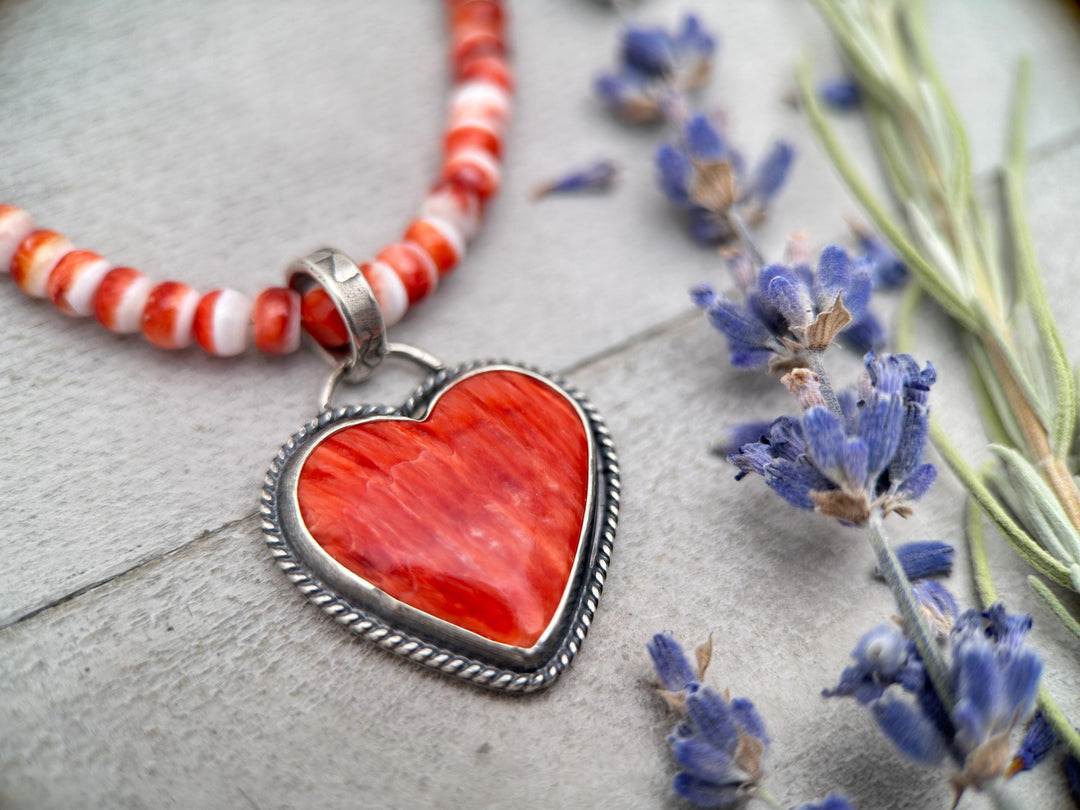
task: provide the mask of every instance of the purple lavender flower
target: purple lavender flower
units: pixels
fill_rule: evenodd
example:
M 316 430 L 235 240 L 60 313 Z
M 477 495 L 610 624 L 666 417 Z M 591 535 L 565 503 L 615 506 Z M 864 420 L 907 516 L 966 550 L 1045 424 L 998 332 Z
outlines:
M 859 222 L 849 221 L 849 226 L 859 242 L 864 257 L 870 265 L 872 282 L 875 288 L 889 289 L 899 287 L 906 283 L 909 276 L 908 268 L 897 254 L 871 230 Z
M 774 420 L 765 439 L 746 445 L 728 458 L 739 470 L 737 481 L 751 473 L 761 475 L 769 486 L 793 506 L 834 517 L 847 524 L 863 524 L 877 508 L 885 515 L 894 512 L 906 517 L 911 513 L 911 504 L 923 496 L 937 476 L 935 467 L 922 461 L 928 432 L 929 412 L 926 398 L 937 376 L 931 363 L 921 370 L 911 355 L 885 355 L 879 358 L 869 353 L 859 393 L 844 392 L 832 410 L 827 406 L 815 373 L 799 368 L 783 378 L 804 409 L 802 417 L 784 416 Z
M 1070 753 L 1066 758 L 1065 767 L 1066 775 L 1071 794 L 1076 802 L 1080 804 L 1080 762 L 1075 755 Z
M 795 153 L 792 145 L 785 141 L 777 141 L 757 166 L 746 188 L 742 193 L 739 202 L 748 209 L 747 219 L 752 225 L 764 220 L 772 200 L 784 185 L 794 162 Z
M 696 691 L 700 675 L 695 667 L 690 664 L 681 646 L 669 633 L 657 633 L 647 645 L 658 678 L 663 688 L 671 692 Z
M 844 249 L 838 246 L 829 246 L 822 252 L 816 272 L 803 262 L 794 266 L 769 265 L 755 274 L 742 263 L 734 264 L 733 270 L 743 295 L 743 303 L 738 303 L 705 283 L 691 290 L 691 300 L 705 312 L 711 324 L 727 337 L 731 365 L 740 368 L 750 368 L 781 372 L 807 365 L 806 351 L 825 349 L 836 335 L 862 352 L 875 348 L 876 344 L 862 344 L 852 332 L 852 326 L 876 320 L 868 308 L 872 288 L 868 267 L 864 262 L 852 261 Z M 879 325 L 874 331 L 881 335 Z
M 843 76 L 822 83 L 818 89 L 818 94 L 826 104 L 836 110 L 845 111 L 856 109 L 861 105 L 861 93 L 858 84 L 851 78 Z
M 567 173 L 537 188 L 533 194 L 533 199 L 538 199 L 552 194 L 571 193 L 586 191 L 604 191 L 609 189 L 613 186 L 618 173 L 617 168 L 611 160 L 598 160 L 583 167 Z
M 621 35 L 618 64 L 614 72 L 602 74 L 596 79 L 596 92 L 616 115 L 630 123 L 645 123 L 659 120 L 663 115 L 665 98 L 672 94 L 678 94 L 698 88 L 709 75 L 716 50 L 716 41 L 694 15 L 686 15 L 677 31 L 670 32 L 661 27 L 629 25 Z
M 747 177 L 741 155 L 729 145 L 719 126 L 704 115 L 697 114 L 690 117 L 682 128 L 679 142 L 664 142 L 658 148 L 655 159 L 660 187 L 671 203 L 687 212 L 690 233 L 695 240 L 703 244 L 713 244 L 732 240 L 737 233 L 729 218 L 735 207 L 746 212 L 747 219 L 754 223 L 763 220 L 770 203 L 785 182 L 794 158 L 794 149 L 787 142 L 777 142 L 751 176 Z
M 751 702 L 740 698 L 732 699 L 701 685 L 700 679 L 707 667 L 711 644 L 699 650 L 696 665 L 691 663 L 676 640 L 668 634 L 656 634 L 648 646 L 664 696 L 670 706 L 679 710 L 685 716 L 669 737 L 674 759 L 681 769 L 673 781 L 673 788 L 678 795 L 701 806 L 723 808 L 740 808 L 754 796 L 763 773 L 762 760 L 770 742 L 762 720 Z
M 1033 769 L 1052 750 L 1056 742 L 1056 737 L 1053 728 L 1041 711 L 1036 711 L 1023 740 L 1014 758 L 1006 770 L 1005 775 L 1007 779 L 1020 772 Z
M 951 544 L 937 540 L 911 542 L 898 546 L 895 551 L 907 578 L 912 581 L 937 576 L 948 576 L 951 572 L 955 554 L 955 549 Z
M 822 802 L 808 803 L 800 805 L 794 810 L 855 810 L 854 806 L 844 797 L 837 794 L 829 794 Z
M 1003 775 L 1009 763 L 1008 734 L 1033 712 L 1043 662 L 1024 643 L 1031 624 L 1029 615 L 1009 614 L 999 602 L 984 612 L 968 610 L 958 617 L 949 637 L 948 677 L 952 710 L 947 712 L 933 688 L 914 643 L 894 627 L 877 627 L 862 638 L 851 655 L 856 663 L 845 669 L 836 688 L 822 692 L 826 697 L 851 696 L 868 708 L 886 736 L 906 756 L 925 766 L 940 766 L 951 760 L 960 771 L 951 777 L 959 796 L 967 787 L 979 788 Z

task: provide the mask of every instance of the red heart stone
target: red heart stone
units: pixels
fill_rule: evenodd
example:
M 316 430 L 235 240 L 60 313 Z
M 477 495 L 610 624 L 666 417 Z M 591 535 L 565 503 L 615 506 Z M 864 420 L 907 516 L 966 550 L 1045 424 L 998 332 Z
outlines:
M 498 643 L 530 649 L 555 617 L 571 575 L 586 518 L 591 470 L 587 427 L 572 401 L 549 383 L 520 371 L 491 368 L 450 383 L 423 421 L 396 417 L 372 419 L 332 432 L 309 453 L 298 476 L 297 495 L 302 519 L 313 539 L 341 565 L 401 602 Z

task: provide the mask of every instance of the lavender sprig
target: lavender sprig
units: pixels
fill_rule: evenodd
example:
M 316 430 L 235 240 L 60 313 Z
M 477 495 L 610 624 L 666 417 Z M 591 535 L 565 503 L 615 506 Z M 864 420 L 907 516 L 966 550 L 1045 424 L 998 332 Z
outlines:
M 680 769 L 671 783 L 675 794 L 699 806 L 734 810 L 744 807 L 756 797 L 776 807 L 780 807 L 764 787 L 764 760 L 771 741 L 763 721 L 753 703 L 745 698 L 731 698 L 727 692 L 719 693 L 701 683 L 711 659 L 711 640 L 696 649 L 694 662 L 690 660 L 674 637 L 666 633 L 658 633 L 647 645 L 664 700 L 682 718 L 668 737 L 673 758 Z M 843 796 L 831 795 L 820 804 L 801 804 L 799 810 L 854 810 Z

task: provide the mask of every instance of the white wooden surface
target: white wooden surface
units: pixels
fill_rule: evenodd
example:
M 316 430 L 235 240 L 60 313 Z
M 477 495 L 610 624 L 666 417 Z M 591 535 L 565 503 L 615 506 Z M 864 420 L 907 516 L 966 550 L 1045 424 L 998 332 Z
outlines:
M 724 277 L 714 255 L 688 242 L 653 186 L 650 158 L 658 132 L 628 130 L 610 121 L 590 98 L 590 78 L 611 59 L 617 22 L 597 4 L 564 1 L 512 5 L 519 94 L 504 189 L 462 270 L 393 330 L 394 339 L 421 345 L 450 361 L 502 355 L 569 373 L 605 413 L 623 459 L 625 511 L 601 612 L 575 665 L 550 692 L 520 700 L 490 695 L 419 669 L 353 639 L 303 600 L 270 561 L 253 516 L 264 469 L 277 448 L 311 414 L 325 370 L 315 358 L 215 360 L 192 351 L 172 356 L 24 298 L 8 280 L 0 296 L 0 411 L 4 432 L 0 485 L 5 501 L 0 537 L 0 807 L 296 807 L 311 804 L 376 807 L 651 807 L 671 805 L 665 736 L 672 721 L 650 693 L 644 642 L 655 630 L 670 629 L 691 644 L 712 631 L 717 652 L 711 680 L 756 700 L 775 738 L 769 762 L 774 792 L 792 804 L 842 789 L 865 808 L 946 806 L 945 778 L 903 764 L 854 703 L 822 700 L 858 635 L 893 612 L 859 534 L 783 510 L 759 482 L 737 484 L 705 448 L 724 424 L 790 406 L 780 388 L 728 368 L 721 338 L 691 312 L 684 290 L 693 282 Z M 0 2 L 0 197 L 114 260 L 206 288 L 227 283 L 251 292 L 276 281 L 290 258 L 327 243 L 362 256 L 398 236 L 437 166 L 444 90 L 442 17 L 426 3 L 326 2 L 316 11 L 287 2 Z M 1080 295 L 1071 277 L 1080 247 L 1074 212 L 1080 208 L 1080 26 L 1068 2 L 933 3 L 931 19 L 946 78 L 972 131 L 977 166 L 987 179 L 998 157 L 1013 59 L 1024 50 L 1036 60 L 1029 199 L 1052 302 L 1065 323 L 1074 323 Z M 781 134 L 801 147 L 796 171 L 760 241 L 775 256 L 787 230 L 806 228 L 821 245 L 843 237 L 842 216 L 855 211 L 797 115 L 779 103 L 796 58 L 810 50 L 824 71 L 835 65 L 825 32 L 808 6 L 780 0 L 750 4 L 726 0 L 700 10 L 725 43 L 705 102 L 728 109 L 734 138 L 753 156 Z M 1036 640 L 1050 661 L 1050 688 L 1080 718 L 1080 666 L 1022 582 L 1025 572 L 1007 549 L 993 549 L 1004 592 L 1036 616 Z M 959 441 L 973 453 L 982 445 L 951 334 L 930 315 L 922 351 L 946 372 L 934 402 Z M 600 155 L 614 157 L 626 171 L 611 197 L 529 202 L 532 186 L 574 163 Z M 898 536 L 960 538 L 961 489 L 945 474 L 914 520 L 896 527 Z M 1056 763 L 1013 784 L 1028 807 L 1066 807 Z M 371 400 L 398 401 L 413 381 L 391 369 L 362 393 Z M 659 1 L 639 6 L 641 17 L 671 22 L 681 5 Z M 970 594 L 963 564 L 952 584 Z M 1080 336 L 1066 332 L 1073 356 L 1080 356 Z

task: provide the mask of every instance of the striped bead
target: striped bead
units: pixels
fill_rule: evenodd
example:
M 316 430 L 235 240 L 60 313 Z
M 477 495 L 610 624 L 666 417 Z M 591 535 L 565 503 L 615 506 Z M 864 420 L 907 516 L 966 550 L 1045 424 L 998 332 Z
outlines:
M 94 296 L 93 305 L 93 314 L 100 323 L 111 331 L 125 334 L 141 331 L 143 312 L 154 283 L 138 270 L 130 267 L 119 267 L 109 271 L 102 280 Z
M 195 313 L 200 297 L 196 291 L 184 284 L 173 281 L 167 281 L 154 286 L 151 290 L 142 313 L 142 333 L 151 343 L 161 348 L 170 349 L 186 348 L 192 341 L 193 325 Z
M 12 261 L 19 246 L 35 228 L 32 217 L 25 211 L 15 206 L 5 204 L 0 206 L 0 269 L 10 269 Z
M 498 0 L 451 0 L 450 5 L 451 24 L 455 30 L 462 25 L 479 21 L 502 25 L 504 16 L 503 9 Z
M 194 336 L 199 345 L 210 354 L 226 357 L 241 354 L 247 349 L 253 306 L 249 298 L 233 289 L 218 289 L 202 296 L 196 307 L 193 324 Z
M 487 120 L 499 124 L 505 124 L 508 120 L 511 108 L 511 97 L 504 88 L 491 82 L 474 80 L 461 83 L 453 94 L 450 105 L 450 116 L 451 126 L 460 121 L 475 119 Z
M 463 60 L 458 66 L 457 73 L 458 80 L 463 82 L 477 80 L 497 85 L 509 92 L 514 89 L 514 78 L 508 63 L 504 58 L 488 55 L 481 55 Z
M 467 148 L 474 148 L 485 152 L 497 159 L 502 155 L 502 137 L 497 126 L 483 119 L 460 120 L 448 130 L 444 142 L 445 152 L 448 156 Z
M 455 67 L 472 58 L 483 56 L 501 56 L 506 52 L 505 44 L 500 31 L 500 27 L 481 22 L 474 22 L 460 28 L 454 35 L 451 46 L 451 60 Z
M 420 218 L 434 217 L 445 220 L 458 227 L 466 240 L 470 240 L 478 233 L 481 222 L 482 212 L 478 195 L 469 189 L 455 184 L 443 183 L 432 190 L 424 200 L 419 213 Z
M 81 316 L 88 316 L 94 313 L 95 295 L 103 279 L 112 267 L 111 263 L 96 253 L 86 250 L 75 250 L 64 255 L 49 275 L 46 285 L 46 293 L 56 307 L 65 314 Z
M 487 152 L 473 148 L 467 148 L 450 155 L 445 164 L 442 177 L 444 181 L 460 186 L 473 192 L 482 200 L 486 200 L 497 192 L 501 183 L 501 172 L 498 162 Z
M 259 350 L 269 354 L 288 354 L 299 348 L 300 336 L 300 295 L 294 291 L 286 288 L 269 288 L 264 290 L 256 297 L 254 305 L 254 343 Z
M 361 265 L 360 269 L 368 283 L 379 306 L 385 327 L 398 323 L 408 309 L 409 301 L 406 289 L 402 281 L 390 266 L 381 262 L 377 261 Z
M 330 297 L 322 287 L 312 281 L 309 288 L 301 293 L 301 322 L 305 331 L 322 346 L 333 349 L 346 345 L 349 339 L 348 332 L 341 316 Z
M 405 289 L 409 305 L 413 304 L 422 299 L 435 289 L 438 283 L 438 268 L 428 255 L 414 243 L 402 243 L 389 246 L 376 255 L 376 260 L 390 267 L 401 281 Z
M 67 238 L 58 233 L 48 230 L 37 230 L 29 234 L 19 245 L 11 262 L 10 271 L 15 282 L 28 294 L 34 297 L 41 298 L 46 296 L 46 285 L 50 274 L 62 257 L 74 248 Z
M 463 235 L 453 224 L 445 220 L 433 217 L 415 220 L 405 233 L 404 239 L 414 243 L 433 260 L 441 277 L 450 272 L 464 256 L 465 244 Z

